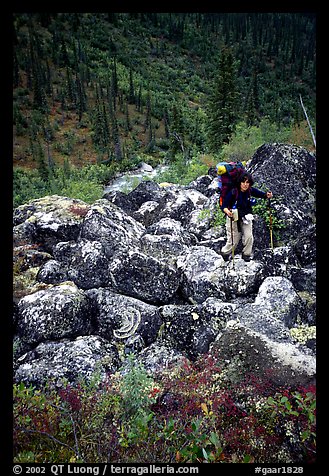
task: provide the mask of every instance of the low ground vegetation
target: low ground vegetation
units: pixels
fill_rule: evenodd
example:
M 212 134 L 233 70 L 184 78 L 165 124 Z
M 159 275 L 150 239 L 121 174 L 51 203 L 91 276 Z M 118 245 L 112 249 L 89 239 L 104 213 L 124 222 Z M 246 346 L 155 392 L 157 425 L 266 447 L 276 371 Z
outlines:
M 316 419 L 315 387 L 299 388 L 275 388 L 267 381 L 254 379 L 252 375 L 247 375 L 239 382 L 226 379 L 219 363 L 208 354 L 201 356 L 194 364 L 188 361 L 181 367 L 171 369 L 155 379 L 148 374 L 142 364 L 138 363 L 131 354 L 125 368 L 101 382 L 96 373 L 91 381 L 82 381 L 76 386 L 64 381 L 61 387 L 52 387 L 51 382 L 43 388 L 26 387 L 22 382 L 14 385 L 14 462 L 57 463 L 63 462 L 170 463 L 214 462 L 233 463 L 311 463 L 315 461 L 316 439 L 315 431 Z

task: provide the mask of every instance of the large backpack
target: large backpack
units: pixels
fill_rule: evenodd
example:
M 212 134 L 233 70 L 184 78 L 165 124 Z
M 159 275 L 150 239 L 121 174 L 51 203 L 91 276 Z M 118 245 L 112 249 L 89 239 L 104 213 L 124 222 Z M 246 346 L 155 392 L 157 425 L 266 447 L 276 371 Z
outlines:
M 238 161 L 239 162 L 219 162 L 216 166 L 218 177 L 218 185 L 220 197 L 220 206 L 222 206 L 224 198 L 230 190 L 237 189 L 239 179 L 244 172 L 246 171 L 242 162 Z

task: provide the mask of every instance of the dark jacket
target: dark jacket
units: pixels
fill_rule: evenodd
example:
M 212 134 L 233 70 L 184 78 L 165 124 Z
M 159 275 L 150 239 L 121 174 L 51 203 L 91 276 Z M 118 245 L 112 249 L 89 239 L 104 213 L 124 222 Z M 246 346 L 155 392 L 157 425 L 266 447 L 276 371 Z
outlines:
M 224 208 L 232 209 L 235 204 L 238 210 L 239 214 L 239 218 L 241 218 L 248 214 L 252 213 L 252 201 L 251 197 L 260 198 L 266 199 L 267 193 L 252 187 L 245 192 L 235 189 L 230 190 L 225 197 L 221 208 L 223 212 Z

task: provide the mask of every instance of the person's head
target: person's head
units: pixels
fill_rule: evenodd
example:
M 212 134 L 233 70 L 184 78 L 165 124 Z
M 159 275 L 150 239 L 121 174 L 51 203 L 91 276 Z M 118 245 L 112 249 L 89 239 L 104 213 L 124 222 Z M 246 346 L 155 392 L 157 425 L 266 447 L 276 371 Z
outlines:
M 247 189 L 252 186 L 254 182 L 253 178 L 251 174 L 247 172 L 244 172 L 241 176 L 239 180 L 240 188 L 243 191 L 249 190 Z

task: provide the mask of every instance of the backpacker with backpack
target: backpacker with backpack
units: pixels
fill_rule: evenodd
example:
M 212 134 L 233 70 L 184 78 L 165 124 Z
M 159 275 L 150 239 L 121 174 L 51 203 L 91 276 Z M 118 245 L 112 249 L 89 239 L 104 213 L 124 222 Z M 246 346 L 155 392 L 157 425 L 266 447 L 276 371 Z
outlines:
M 240 161 L 236 162 L 219 162 L 216 166 L 218 177 L 218 185 L 220 197 L 219 202 L 220 206 L 222 206 L 225 197 L 229 191 L 238 187 L 238 181 L 242 174 L 246 172 L 243 162 Z

